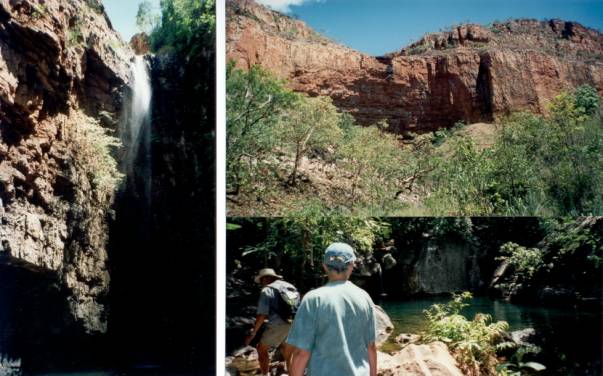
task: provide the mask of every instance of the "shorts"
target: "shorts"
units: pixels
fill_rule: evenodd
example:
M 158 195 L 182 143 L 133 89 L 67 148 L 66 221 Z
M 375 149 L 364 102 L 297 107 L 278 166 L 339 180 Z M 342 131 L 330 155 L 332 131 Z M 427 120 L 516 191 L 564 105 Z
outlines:
M 274 347 L 275 348 L 281 345 L 287 338 L 289 331 L 292 325 L 288 323 L 280 323 L 282 324 L 269 325 L 263 334 L 261 338 L 260 343 L 264 344 L 270 347 Z

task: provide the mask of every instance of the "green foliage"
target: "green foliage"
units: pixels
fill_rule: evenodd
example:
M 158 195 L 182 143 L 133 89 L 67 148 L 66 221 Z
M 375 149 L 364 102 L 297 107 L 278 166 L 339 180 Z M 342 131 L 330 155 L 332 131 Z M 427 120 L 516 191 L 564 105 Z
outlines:
M 584 114 L 589 115 L 593 115 L 599 106 L 599 102 L 600 100 L 598 95 L 596 89 L 588 85 L 583 85 L 578 87 L 575 94 L 576 107 L 580 109 Z
M 426 182 L 434 190 L 426 202 L 434 214 L 471 215 L 589 215 L 603 212 L 603 194 L 599 188 L 603 183 L 603 129 L 601 117 L 597 112 L 599 99 L 594 89 L 583 85 L 573 93 L 562 93 L 551 102 L 548 117 L 525 113 L 516 113 L 502 120 L 496 141 L 491 148 L 479 150 L 472 141 L 461 135 L 440 133 L 435 136 L 436 143 L 447 141 L 438 157 L 437 167 Z
M 83 23 L 82 19 L 78 16 L 76 16 L 72 23 L 67 31 L 68 35 L 67 36 L 67 43 L 69 47 L 73 47 L 82 45 L 86 43 L 85 37 L 82 31 Z
M 310 151 L 319 154 L 323 154 L 328 153 L 329 149 L 333 149 L 339 141 L 342 132 L 339 127 L 340 115 L 332 104 L 331 98 L 326 97 L 319 97 L 315 98 L 307 98 L 297 101 L 295 105 L 287 110 L 279 123 L 278 136 L 285 148 L 290 150 L 294 155 L 294 165 L 289 180 L 290 184 L 296 185 L 297 172 L 303 157 L 307 156 Z
M 525 247 L 512 242 L 507 243 L 501 246 L 500 251 L 501 255 L 497 260 L 507 260 L 514 268 L 513 278 L 516 282 L 531 286 L 534 290 L 544 286 L 568 285 L 580 295 L 591 295 L 594 287 L 600 284 L 601 268 L 603 264 L 603 235 L 597 228 L 598 217 L 586 217 L 578 219 L 570 218 L 541 219 L 540 223 L 545 236 L 536 248 Z
M 546 367 L 539 363 L 531 361 L 524 362 L 524 356 L 532 354 L 538 354 L 541 350 L 538 346 L 530 345 L 520 345 L 516 350 L 512 357 L 509 361 L 499 364 L 496 367 L 497 374 L 500 376 L 520 376 L 535 375 L 547 369 Z
M 508 329 L 508 324 L 504 321 L 492 322 L 491 316 L 484 314 L 476 314 L 473 320 L 468 320 L 460 313 L 464 307 L 469 306 L 468 302 L 472 297 L 471 293 L 465 291 L 461 294 L 454 294 L 452 300 L 446 304 L 436 304 L 425 311 L 429 325 L 425 338 L 426 342 L 435 341 L 441 341 L 446 343 L 455 356 L 465 374 L 470 375 L 490 375 L 495 374 L 495 367 L 497 363 L 496 353 L 498 344 L 503 343 L 503 336 Z
M 41 18 L 47 14 L 48 14 L 48 9 L 46 5 L 44 4 L 36 4 L 34 3 L 32 4 L 33 10 L 32 16 L 35 18 Z
M 395 136 L 385 132 L 387 125 L 384 121 L 372 127 L 359 127 L 349 114 L 340 113 L 328 97 L 311 98 L 291 92 L 282 81 L 278 80 L 259 66 L 254 66 L 249 71 L 237 70 L 231 63 L 227 69 L 227 172 L 228 192 L 235 195 L 252 191 L 259 197 L 263 194 L 270 195 L 284 189 L 289 193 L 299 189 L 299 172 L 302 161 L 307 159 L 334 169 L 339 181 L 345 182 L 340 189 L 345 191 L 346 198 L 332 196 L 327 199 L 350 210 L 360 211 L 367 207 L 371 215 L 375 215 L 374 208 L 380 208 L 385 214 L 402 205 L 396 199 L 396 192 L 405 184 L 409 184 L 403 179 L 419 168 L 410 150 L 403 150 Z
M 235 69 L 231 63 L 227 69 L 227 187 L 227 191 L 238 194 L 241 188 L 251 186 L 254 178 L 260 170 L 270 168 L 270 164 L 266 162 L 266 157 L 277 145 L 279 134 L 285 132 L 277 126 L 296 102 L 300 101 L 300 97 L 285 87 L 283 83 L 258 66 L 254 66 L 247 72 Z
M 401 150 L 400 146 L 395 136 L 383 131 L 387 124 L 379 126 L 361 127 L 354 125 L 352 118 L 348 117 L 348 122 L 342 125 L 344 129 L 344 134 L 341 145 L 337 152 L 337 164 L 350 173 L 352 177 L 349 192 L 352 202 L 359 199 L 371 208 L 382 208 L 387 212 L 388 208 L 392 206 L 396 191 L 400 189 L 401 183 L 401 178 L 405 176 L 409 167 L 407 163 L 411 157 L 408 151 Z
M 103 14 L 104 10 L 104 8 L 102 4 L 101 4 L 99 0 L 86 0 L 86 3 L 90 9 L 92 9 L 95 13 L 99 14 Z
M 529 248 L 521 246 L 512 242 L 508 242 L 503 245 L 500 250 L 503 256 L 498 257 L 497 259 L 509 262 L 510 264 L 514 266 L 516 275 L 522 280 L 529 281 L 534 275 L 537 272 L 544 266 L 543 259 L 543 254 L 541 250 L 537 248 Z
M 121 143 L 119 139 L 110 134 L 110 130 L 102 127 L 98 120 L 89 117 L 83 114 L 79 114 L 77 123 L 71 126 L 69 132 L 69 138 L 74 147 L 77 163 L 87 175 L 91 185 L 99 197 L 113 193 L 123 178 L 117 167 L 117 163 L 112 153 L 115 149 L 121 147 Z
M 491 182 L 489 178 L 492 168 L 492 162 L 487 152 L 480 152 L 471 139 L 460 137 L 454 137 L 449 141 L 450 155 L 441 155 L 434 157 L 438 160 L 434 163 L 439 167 L 430 175 L 430 182 L 436 188 L 431 196 L 426 199 L 426 205 L 437 215 L 479 215 L 490 214 L 494 209 L 495 202 L 488 196 L 487 192 L 491 187 Z
M 150 0 L 143 0 L 139 5 L 136 16 L 136 24 L 141 32 L 148 32 L 157 27 L 160 20 L 160 15 L 156 14 L 153 10 L 152 4 Z
M 358 254 L 370 258 L 374 244 L 390 235 L 390 227 L 388 223 L 378 219 L 343 216 L 327 209 L 317 202 L 311 200 L 302 211 L 297 212 L 287 217 L 271 219 L 267 225 L 267 234 L 263 241 L 252 246 L 246 246 L 242 256 L 254 255 L 254 258 L 262 259 L 265 265 L 274 264 L 275 259 L 288 258 L 294 267 L 291 273 L 296 276 L 300 284 L 305 279 L 313 278 L 322 274 L 322 257 L 324 250 L 330 243 L 338 241 L 345 242 L 353 246 Z
M 186 59 L 194 59 L 205 54 L 204 51 L 212 48 L 215 44 L 215 0 L 161 0 L 161 21 L 153 30 L 150 36 L 153 51 L 172 50 L 181 55 Z M 155 16 L 151 16 L 152 21 Z

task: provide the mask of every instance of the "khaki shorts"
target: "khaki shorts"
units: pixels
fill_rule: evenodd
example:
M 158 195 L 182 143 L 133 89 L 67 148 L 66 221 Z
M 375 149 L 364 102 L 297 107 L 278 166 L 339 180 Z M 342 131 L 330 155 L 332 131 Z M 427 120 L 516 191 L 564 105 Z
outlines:
M 284 323 L 282 324 L 270 325 L 264 332 L 260 341 L 260 343 L 276 348 L 287 339 L 288 333 L 292 324 Z

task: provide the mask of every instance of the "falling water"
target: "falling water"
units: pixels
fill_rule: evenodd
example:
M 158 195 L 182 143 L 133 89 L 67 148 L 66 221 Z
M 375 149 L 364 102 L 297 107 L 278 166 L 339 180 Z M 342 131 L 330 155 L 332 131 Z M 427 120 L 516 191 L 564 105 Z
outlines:
M 128 181 L 128 185 L 136 190 L 140 196 L 144 196 L 144 200 L 150 204 L 151 176 L 151 102 L 152 92 L 148 64 L 143 56 L 136 56 L 131 65 L 131 103 L 122 136 L 124 142 L 126 154 L 124 158 L 125 170 Z

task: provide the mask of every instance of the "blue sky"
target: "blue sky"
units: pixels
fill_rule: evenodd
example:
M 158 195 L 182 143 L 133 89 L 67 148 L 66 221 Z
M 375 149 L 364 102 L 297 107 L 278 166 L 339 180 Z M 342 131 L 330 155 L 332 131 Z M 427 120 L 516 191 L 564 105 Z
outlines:
M 420 38 L 424 33 L 436 31 L 451 25 L 466 22 L 486 24 L 496 20 L 504 20 L 510 18 L 533 18 L 540 19 L 559 18 L 570 21 L 577 21 L 587 26 L 603 30 L 603 0 L 259 0 L 281 10 L 296 15 L 316 30 L 343 44 L 366 53 L 377 55 L 395 51 Z
M 117 30 L 125 41 L 129 41 L 131 37 L 139 31 L 136 25 L 136 15 L 138 8 L 138 6 L 143 0 L 103 0 L 102 2 L 115 30 Z M 152 5 L 153 4 L 157 11 L 159 11 L 159 0 L 151 0 Z

